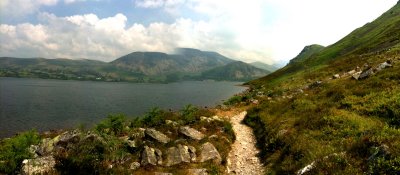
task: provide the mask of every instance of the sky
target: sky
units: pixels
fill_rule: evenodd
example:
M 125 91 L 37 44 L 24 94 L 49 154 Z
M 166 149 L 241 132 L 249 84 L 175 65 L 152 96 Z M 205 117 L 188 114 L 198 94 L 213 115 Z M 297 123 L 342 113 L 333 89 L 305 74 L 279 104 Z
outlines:
M 0 56 L 87 59 L 110 61 L 135 51 L 155 51 L 173 53 L 175 48 L 182 47 L 218 52 L 230 58 L 247 62 L 259 61 L 269 64 L 285 64 L 299 53 L 305 45 L 320 44 L 326 46 L 334 43 L 348 34 L 355 29 L 375 19 L 397 3 L 397 0 L 248 0 L 0 0 Z

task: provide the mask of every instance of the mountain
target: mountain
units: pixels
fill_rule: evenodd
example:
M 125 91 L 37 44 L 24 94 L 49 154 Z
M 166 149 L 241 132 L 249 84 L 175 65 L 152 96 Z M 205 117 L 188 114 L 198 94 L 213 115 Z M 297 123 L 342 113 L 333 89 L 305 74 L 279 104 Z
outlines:
M 279 67 L 275 65 L 270 65 L 262 62 L 256 61 L 258 62 L 253 62 L 249 64 L 260 69 L 266 70 L 270 72 L 273 72 L 277 70 L 278 68 L 279 70 Z
M 203 72 L 201 76 L 202 79 L 227 80 L 238 81 L 247 81 L 267 75 L 267 74 L 271 72 L 261 69 L 260 69 L 246 63 L 240 61 L 236 61 L 223 66 L 217 67 L 213 69 Z
M 309 58 L 313 55 L 320 52 L 323 48 L 324 50 L 324 46 L 318 45 L 319 44 L 314 44 L 312 45 L 306 46 L 297 56 L 290 61 L 291 62 L 301 62 L 308 59 Z
M 308 46 L 286 66 L 264 77 L 245 83 L 250 86 L 250 91 L 232 98 L 227 104 L 235 102 L 240 106 L 247 103 L 248 114 L 244 122 L 253 128 L 261 150 L 262 161 L 265 165 L 266 174 L 399 174 L 400 170 L 400 77 L 400 2 L 395 6 L 373 21 L 355 30 L 337 42 L 324 48 Z
M 0 76 L 7 77 L 18 77 L 39 78 L 62 79 L 92 80 L 102 76 L 101 72 L 103 68 L 107 67 L 107 63 L 99 61 L 81 59 L 83 60 L 59 59 L 30 58 L 0 57 Z
M 117 81 L 140 82 L 170 82 L 186 80 L 196 80 L 201 79 L 202 73 L 209 71 L 215 68 L 219 68 L 218 71 L 227 68 L 227 72 L 233 70 L 232 65 L 226 66 L 235 61 L 215 52 L 201 51 L 196 49 L 184 48 L 178 48 L 173 55 L 159 52 L 134 52 L 119 58 L 109 63 L 91 60 L 50 59 L 38 58 L 18 58 L 4 57 L 0 58 L 0 76 L 7 77 L 45 78 L 54 79 L 90 80 L 101 81 Z M 214 74 L 213 80 L 249 80 L 250 77 L 259 77 L 261 71 L 251 68 L 245 63 L 241 64 L 235 65 L 234 69 L 238 72 L 237 76 L 222 74 Z
M 195 49 L 180 48 L 175 51 L 176 53 L 171 55 L 163 53 L 157 52 L 135 52 L 121 57 L 111 62 L 114 65 L 119 68 L 130 71 L 152 76 L 157 75 L 169 74 L 178 72 L 185 73 L 199 73 L 206 70 L 220 66 L 225 65 L 234 61 L 214 52 L 206 52 Z

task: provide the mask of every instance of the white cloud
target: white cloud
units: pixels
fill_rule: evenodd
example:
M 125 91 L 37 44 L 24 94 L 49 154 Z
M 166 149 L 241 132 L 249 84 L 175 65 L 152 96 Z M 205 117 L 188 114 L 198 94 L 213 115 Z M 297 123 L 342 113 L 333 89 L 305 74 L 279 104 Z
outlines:
M 1 11 L 0 12 L 1 16 L 5 16 L 18 17 L 28 15 L 38 11 L 41 6 L 52 6 L 57 4 L 58 0 L 1 0 L 0 3 L 0 7 Z
M 311 0 L 298 1 L 294 0 L 255 0 L 249 1 L 233 0 L 139 0 L 135 2 L 136 7 L 145 8 L 160 8 L 166 11 L 179 11 L 181 6 L 191 10 L 194 16 L 199 15 L 203 17 L 197 20 L 178 16 L 173 23 L 156 22 L 146 25 L 138 23 L 128 26 L 128 18 L 123 14 L 118 14 L 110 17 L 100 18 L 95 14 L 89 14 L 60 17 L 47 13 L 40 13 L 39 18 L 40 24 L 0 25 L 0 50 L 1 56 L 11 56 L 32 57 L 36 56 L 52 58 L 62 57 L 71 58 L 85 58 L 109 61 L 128 53 L 135 51 L 155 51 L 170 52 L 176 47 L 189 47 L 220 52 L 220 53 L 229 57 L 246 61 L 261 61 L 269 63 L 287 61 L 297 55 L 305 45 L 318 44 L 328 45 L 337 41 L 356 28 L 372 20 L 395 4 L 397 0 L 354 0 L 350 1 L 344 0 L 329 1 Z M 35 4 L 50 5 L 57 2 L 56 0 L 49 0 L 45 1 L 35 1 Z M 3 0 L 1 10 L 6 2 L 10 4 L 10 0 Z
M 135 6 L 145 8 L 155 8 L 166 7 L 170 7 L 178 5 L 184 3 L 184 0 L 136 0 L 135 2 L 134 0 Z
M 113 60 L 122 55 L 135 51 L 171 51 L 177 44 L 180 40 L 180 33 L 182 24 L 178 23 L 171 24 L 159 23 L 153 23 L 146 27 L 140 24 L 135 24 L 127 28 L 126 26 L 127 18 L 122 14 L 118 14 L 112 17 L 99 19 L 95 14 L 78 15 L 67 17 L 56 17 L 55 15 L 44 13 L 40 17 L 44 24 L 33 25 L 28 23 L 15 25 L 10 25 L 0 24 L 0 38 L 2 42 L 7 41 L 7 43 L 2 43 L 2 47 L 0 47 L 1 56 L 36 57 L 59 58 L 59 57 L 74 58 L 87 58 L 108 61 Z

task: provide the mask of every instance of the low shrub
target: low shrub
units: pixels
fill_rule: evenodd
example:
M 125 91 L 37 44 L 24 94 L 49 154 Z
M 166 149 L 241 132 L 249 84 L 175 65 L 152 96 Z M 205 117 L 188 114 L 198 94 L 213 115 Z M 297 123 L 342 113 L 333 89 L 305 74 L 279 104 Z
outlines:
M 33 158 L 33 154 L 29 152 L 28 148 L 32 145 L 38 144 L 40 142 L 40 138 L 37 132 L 33 130 L 30 131 L 26 132 L 25 132 L 18 135 L 12 138 L 8 139 L 4 139 L 0 144 L 0 173 L 11 174 L 15 173 L 15 171 L 19 169 L 21 165 L 23 160 L 26 159 Z

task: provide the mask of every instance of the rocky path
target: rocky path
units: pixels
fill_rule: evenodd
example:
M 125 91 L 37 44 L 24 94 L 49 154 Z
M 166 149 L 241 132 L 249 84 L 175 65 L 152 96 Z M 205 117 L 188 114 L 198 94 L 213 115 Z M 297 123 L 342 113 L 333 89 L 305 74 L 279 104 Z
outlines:
M 233 126 L 233 129 L 236 135 L 236 141 L 233 143 L 231 152 L 229 153 L 228 160 L 228 166 L 227 168 L 228 174 L 251 175 L 260 175 L 264 174 L 264 169 L 257 155 L 260 151 L 255 147 L 256 141 L 255 137 L 251 128 L 242 123 L 242 122 L 248 112 L 244 111 L 239 114 L 233 116 L 233 117 L 229 118 Z

